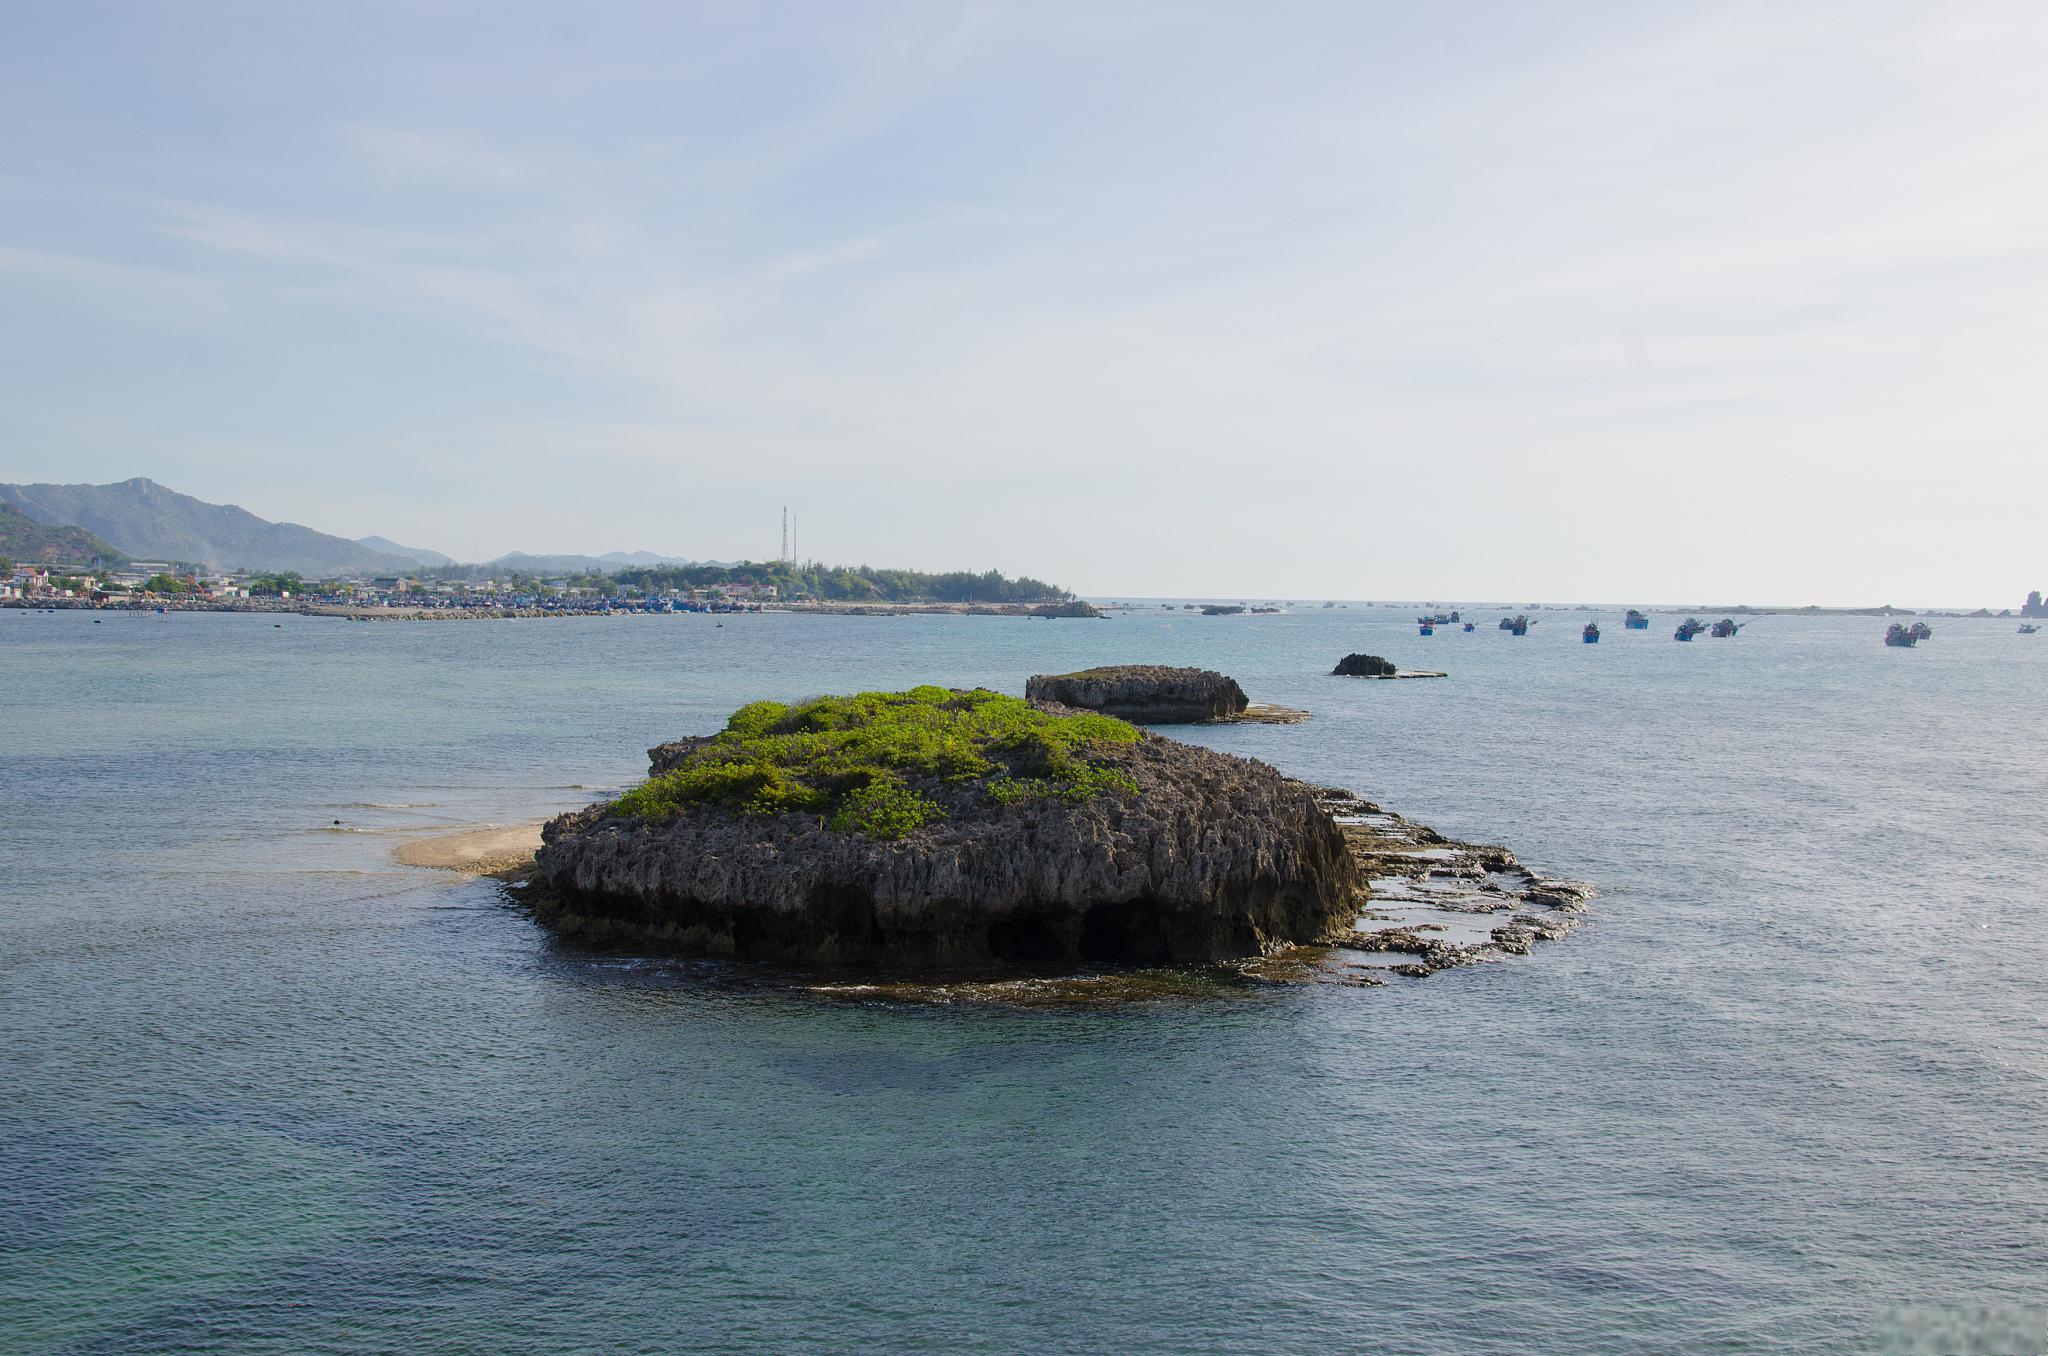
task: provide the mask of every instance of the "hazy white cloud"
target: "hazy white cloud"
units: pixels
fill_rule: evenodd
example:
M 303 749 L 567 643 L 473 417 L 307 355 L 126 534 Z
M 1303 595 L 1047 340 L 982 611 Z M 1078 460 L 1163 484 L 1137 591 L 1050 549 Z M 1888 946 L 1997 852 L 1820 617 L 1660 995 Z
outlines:
M 339 140 L 347 151 L 361 161 L 368 175 L 381 180 L 426 180 L 444 186 L 451 181 L 461 184 L 510 186 L 528 177 L 526 168 L 516 157 L 467 138 L 445 132 L 357 123 L 340 129 Z
M 796 504 L 817 552 L 929 565 L 1002 565 L 1101 590 L 1992 601 L 2041 582 L 2023 497 L 2048 490 L 2034 385 L 2048 311 L 2048 93 L 2033 75 L 2048 48 L 2048 13 L 2023 5 L 1873 5 L 1429 9 L 857 6 L 802 26 L 652 10 L 571 34 L 502 32 L 472 59 L 424 57 L 439 30 L 381 32 L 331 55 L 348 80 L 250 92 L 272 116 L 223 133 L 199 88 L 298 49 L 288 24 L 152 90 L 159 106 L 84 118 L 66 164 L 0 154 L 0 197 L 38 210 L 0 218 L 0 291 L 71 339 L 39 348 L 0 396 L 5 478 L 149 473 L 192 492 L 464 554 L 642 546 L 722 557 L 771 550 L 775 508 Z M 39 55 L 84 83 L 115 75 L 88 37 L 54 34 Z M 0 107 L 62 121 L 83 95 L 33 81 Z M 1874 525 L 1907 510 L 1942 551 L 1900 553 Z M 124 162 L 123 117 L 148 121 L 150 164 Z M 1734 501 L 1740 518 L 1689 516 Z

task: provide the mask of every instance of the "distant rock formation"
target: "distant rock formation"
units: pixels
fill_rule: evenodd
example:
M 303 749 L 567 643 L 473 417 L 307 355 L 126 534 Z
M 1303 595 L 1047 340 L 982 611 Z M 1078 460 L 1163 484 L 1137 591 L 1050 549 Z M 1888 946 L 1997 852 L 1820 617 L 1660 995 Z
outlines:
M 2040 590 L 2030 591 L 2020 613 L 2021 617 L 2032 618 L 2048 618 L 2048 603 L 2044 603 Z
M 1353 653 L 1343 657 L 1332 671 L 1333 676 L 1382 677 L 1393 677 L 1397 671 L 1396 666 L 1381 656 Z
M 1250 701 L 1234 679 L 1212 671 L 1151 665 L 1117 665 L 1061 675 L 1031 676 L 1026 685 L 1026 699 L 1108 714 L 1137 724 L 1160 725 L 1227 719 L 1243 714 Z
M 1057 604 L 1044 604 L 1031 609 L 1029 616 L 1052 619 L 1065 618 L 1084 618 L 1101 619 L 1105 615 L 1090 603 L 1079 599 Z
M 1219 616 L 1238 615 L 1246 612 L 1246 608 L 1241 605 L 1218 605 L 1212 604 L 1201 606 L 1201 614 L 1205 616 Z

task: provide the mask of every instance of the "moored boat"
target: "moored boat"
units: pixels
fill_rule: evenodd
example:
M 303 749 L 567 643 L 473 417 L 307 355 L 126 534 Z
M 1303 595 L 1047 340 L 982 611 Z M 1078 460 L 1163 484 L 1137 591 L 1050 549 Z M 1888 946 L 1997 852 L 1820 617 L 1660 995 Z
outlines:
M 1424 618 L 1419 625 L 1419 634 L 1422 636 L 1433 636 L 1435 630 L 1433 623 Z
M 1689 642 L 1708 629 L 1706 625 L 1695 617 L 1689 617 L 1674 631 L 1674 639 L 1683 642 Z
M 2031 623 L 2022 623 L 2018 629 L 2018 634 L 2027 635 L 2036 634 L 2040 629 L 2038 625 Z
M 1923 621 L 1915 621 L 1909 628 L 1909 633 L 1915 641 L 1923 640 L 1931 638 L 1932 632 L 1931 626 Z
M 1519 614 L 1512 618 L 1503 618 L 1500 624 L 1500 629 L 1509 631 L 1511 635 L 1520 636 L 1526 635 L 1528 627 L 1532 624 L 1526 614 Z
M 1600 630 L 1596 622 L 1588 622 L 1582 631 L 1582 642 L 1588 644 L 1598 643 L 1600 639 Z
M 1742 624 L 1738 624 L 1731 618 L 1723 618 L 1713 624 L 1709 633 L 1713 638 L 1725 638 L 1734 636 L 1738 634 Z
M 1625 629 L 1647 630 L 1650 624 L 1647 616 L 1639 610 L 1630 609 L 1626 612 L 1624 623 Z
M 1469 633 L 1476 631 L 1475 624 L 1470 622 L 1464 622 L 1462 628 L 1464 632 Z
M 1898 623 L 1892 623 L 1885 634 L 1883 643 L 1887 646 L 1906 648 L 1914 647 L 1917 643 L 1918 637 L 1907 627 Z

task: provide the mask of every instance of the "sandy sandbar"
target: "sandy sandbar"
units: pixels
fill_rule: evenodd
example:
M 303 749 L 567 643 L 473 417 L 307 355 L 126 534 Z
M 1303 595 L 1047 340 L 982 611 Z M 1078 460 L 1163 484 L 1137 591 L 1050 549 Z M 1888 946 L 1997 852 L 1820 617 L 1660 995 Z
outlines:
M 484 875 L 518 871 L 530 867 L 541 842 L 541 822 L 506 827 L 486 826 L 444 835 L 412 840 L 397 847 L 394 855 L 399 864 L 448 870 L 475 875 Z

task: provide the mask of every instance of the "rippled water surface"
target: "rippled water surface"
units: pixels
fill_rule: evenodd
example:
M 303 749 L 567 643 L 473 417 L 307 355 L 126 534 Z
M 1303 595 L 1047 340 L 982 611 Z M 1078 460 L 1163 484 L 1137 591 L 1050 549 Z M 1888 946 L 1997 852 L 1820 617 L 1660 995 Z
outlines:
M 1159 609 L 1098 623 L 979 618 L 698 617 L 359 625 L 306 618 L 0 613 L 0 1350 L 11 1353 L 723 1351 L 2005 1351 L 2048 1347 L 2047 779 L 2040 742 L 2048 646 L 2004 621 L 1944 621 L 1918 650 L 1884 650 L 1873 620 L 1762 618 L 1731 640 L 1671 643 L 1670 622 L 1581 646 L 1578 613 L 1546 613 L 1532 632 L 1416 635 L 1409 614 L 1355 607 L 1219 620 Z M 1020 691 L 1026 675 L 1124 659 L 1202 664 L 1314 719 L 1189 734 L 1600 885 L 1589 923 L 1530 957 L 1372 989 L 1260 985 L 1099 1006 L 873 1000 L 756 982 L 716 965 L 595 957 L 555 947 L 489 885 L 392 865 L 394 844 L 440 827 L 529 820 L 631 781 L 655 741 L 714 729 L 740 701 L 931 681 Z M 1450 671 L 1445 681 L 1376 683 L 1322 676 L 1350 649 Z

